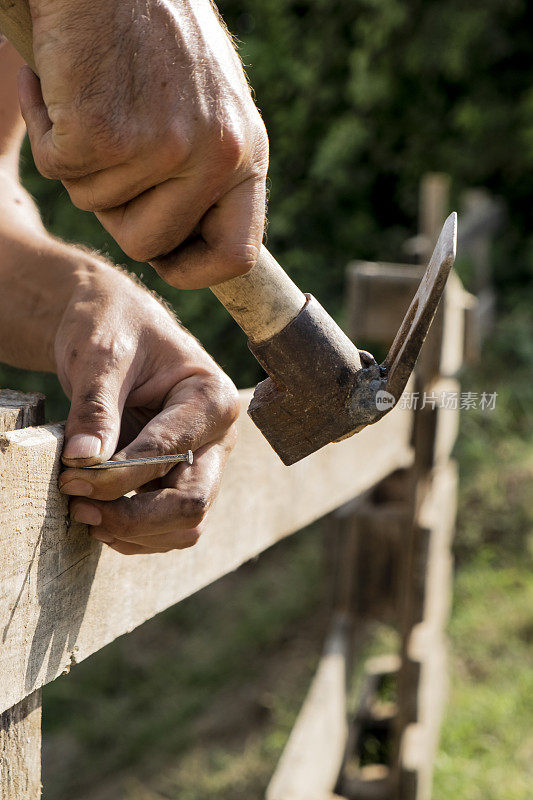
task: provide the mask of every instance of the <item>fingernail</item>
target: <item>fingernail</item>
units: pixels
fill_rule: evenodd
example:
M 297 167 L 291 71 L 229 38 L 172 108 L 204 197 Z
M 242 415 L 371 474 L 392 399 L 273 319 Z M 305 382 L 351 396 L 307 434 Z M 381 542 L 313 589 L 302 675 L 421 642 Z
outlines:
M 84 496 L 89 496 L 93 494 L 94 490 L 94 486 L 86 481 L 78 479 L 74 479 L 69 481 L 60 487 L 61 492 L 69 495 Z
M 95 526 L 99 526 L 102 521 L 102 515 L 99 509 L 95 506 L 85 503 L 78 503 L 72 513 L 73 519 L 79 523 Z
M 102 542 L 109 544 L 115 541 L 115 537 L 112 536 L 104 533 L 96 532 L 91 532 L 91 536 L 95 539 Z
M 96 457 L 100 454 L 102 447 L 102 442 L 98 437 L 88 434 L 75 434 L 66 443 L 63 453 L 63 457 L 70 459 L 84 459 Z

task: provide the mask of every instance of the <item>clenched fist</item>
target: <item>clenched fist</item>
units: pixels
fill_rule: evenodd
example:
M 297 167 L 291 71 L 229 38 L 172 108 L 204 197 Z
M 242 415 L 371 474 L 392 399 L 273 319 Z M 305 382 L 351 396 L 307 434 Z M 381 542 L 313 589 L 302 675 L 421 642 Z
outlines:
M 93 211 L 129 257 L 150 262 L 167 282 L 179 288 L 206 287 L 248 271 L 256 261 L 263 236 L 268 145 L 265 128 L 253 102 L 239 58 L 213 4 L 205 0 L 75 0 L 30 0 L 35 61 L 40 79 L 26 66 L 19 75 L 20 101 L 36 164 L 43 175 L 61 180 L 78 208 Z

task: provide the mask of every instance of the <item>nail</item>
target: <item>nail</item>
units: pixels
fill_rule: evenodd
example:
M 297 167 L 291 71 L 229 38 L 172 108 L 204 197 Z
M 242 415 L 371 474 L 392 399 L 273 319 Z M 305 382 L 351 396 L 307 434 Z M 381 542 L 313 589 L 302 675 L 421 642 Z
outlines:
M 63 457 L 70 459 L 85 459 L 97 457 L 100 453 L 102 448 L 102 443 L 100 439 L 93 435 L 81 433 L 83 434 L 76 434 L 70 438 L 67 442 L 63 452 Z
M 99 509 L 95 506 L 85 503 L 77 503 L 72 513 L 74 520 L 79 523 L 95 526 L 99 526 L 102 521 L 102 515 Z
M 60 486 L 60 492 L 70 495 L 83 496 L 91 496 L 94 491 L 94 486 L 86 481 L 78 479 L 73 479 Z
M 112 535 L 99 532 L 91 532 L 91 536 L 95 539 L 102 542 L 109 544 L 115 541 L 115 539 Z

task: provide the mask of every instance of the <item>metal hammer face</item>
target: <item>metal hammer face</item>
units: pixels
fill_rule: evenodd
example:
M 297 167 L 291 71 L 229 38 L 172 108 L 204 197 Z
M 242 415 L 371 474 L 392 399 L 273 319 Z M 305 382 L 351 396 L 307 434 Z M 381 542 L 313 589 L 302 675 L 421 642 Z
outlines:
M 257 386 L 248 410 L 249 415 L 286 465 L 293 464 L 329 443 L 345 438 L 376 422 L 392 409 L 404 390 L 430 326 L 455 258 L 457 217 L 455 213 L 446 220 L 425 273 L 386 358 L 381 365 L 354 345 L 312 296 L 306 295 L 307 301 L 298 315 L 278 333 L 259 344 L 249 343 L 249 347 L 269 376 Z

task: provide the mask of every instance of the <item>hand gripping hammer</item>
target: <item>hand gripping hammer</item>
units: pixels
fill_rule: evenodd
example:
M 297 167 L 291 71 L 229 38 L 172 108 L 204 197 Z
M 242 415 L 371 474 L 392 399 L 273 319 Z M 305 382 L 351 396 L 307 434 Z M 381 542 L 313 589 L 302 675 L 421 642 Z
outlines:
M 248 336 L 250 349 L 269 376 L 256 387 L 248 413 L 285 464 L 293 464 L 329 443 L 348 437 L 382 418 L 398 401 L 412 371 L 434 315 L 455 257 L 457 217 L 454 212 L 446 221 L 422 280 L 384 362 L 379 366 L 369 354 L 359 350 L 313 297 L 302 293 L 263 246 L 256 265 L 246 274 L 210 288 Z M 34 69 L 31 18 L 26 0 L 0 0 L 0 29 Z

